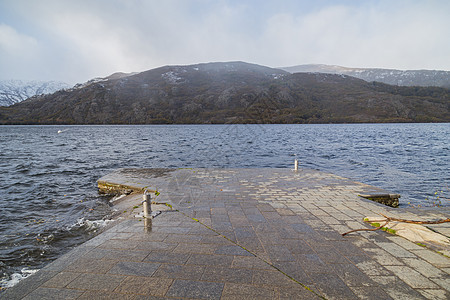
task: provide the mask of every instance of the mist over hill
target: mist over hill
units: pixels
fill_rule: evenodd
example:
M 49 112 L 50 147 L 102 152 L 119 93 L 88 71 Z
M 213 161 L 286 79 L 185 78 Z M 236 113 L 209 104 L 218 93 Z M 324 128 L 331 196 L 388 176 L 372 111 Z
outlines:
M 286 71 L 242 62 L 200 64 L 185 66 L 168 66 L 131 74 L 117 73 L 105 78 L 100 78 L 78 85 L 71 89 L 61 90 L 49 95 L 36 96 L 13 106 L 0 109 L 0 124 L 7 124 L 203 124 L 226 123 L 334 123 L 357 122 L 450 122 L 449 106 L 450 89 L 435 87 L 407 87 L 393 86 L 376 82 L 369 82 L 345 75 L 314 73 L 290 73 Z
M 332 65 L 316 64 L 305 64 L 307 65 L 302 65 L 280 68 L 291 73 L 302 72 L 306 72 L 335 74 L 339 74 L 351 76 L 370 82 L 375 81 L 392 85 L 405 86 L 434 86 L 450 88 L 450 71 L 428 70 L 399 70 L 391 69 L 369 68 L 350 68 Z

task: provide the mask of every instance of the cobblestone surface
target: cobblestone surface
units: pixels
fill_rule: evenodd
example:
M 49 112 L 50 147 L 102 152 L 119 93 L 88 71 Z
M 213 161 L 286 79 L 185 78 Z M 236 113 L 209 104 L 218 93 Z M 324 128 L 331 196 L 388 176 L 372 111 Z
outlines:
M 386 232 L 358 232 L 342 237 L 341 233 L 354 229 L 369 227 L 363 221 L 364 216 L 382 214 L 403 218 L 448 217 L 448 209 L 420 211 L 389 208 L 359 197 L 361 193 L 379 192 L 379 189 L 334 175 L 312 170 L 262 169 L 182 169 L 145 177 L 150 170 L 126 174 L 127 188 L 132 188 L 135 181 L 140 190 L 143 182 L 150 182 L 161 194 L 155 201 L 172 205 L 174 210 L 161 212 L 145 229 L 143 221 L 132 216 L 124 219 L 108 230 L 75 249 L 0 295 L 2 299 L 145 299 L 174 298 L 227 299 L 450 299 L 449 277 L 450 259 L 433 251 Z M 124 184 L 120 177 L 110 173 L 108 180 L 115 184 Z M 435 231 L 448 232 L 446 226 L 435 226 Z M 141 198 L 135 197 L 135 205 L 139 204 Z

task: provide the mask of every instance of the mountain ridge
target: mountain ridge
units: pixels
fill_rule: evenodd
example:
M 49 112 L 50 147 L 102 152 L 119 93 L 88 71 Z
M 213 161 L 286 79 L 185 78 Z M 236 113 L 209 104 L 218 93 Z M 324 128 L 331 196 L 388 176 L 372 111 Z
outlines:
M 66 90 L 61 90 L 50 95 L 36 96 L 18 104 L 5 108 L 0 108 L 0 124 L 194 124 L 237 123 L 343 123 L 366 122 L 450 122 L 449 89 L 435 87 L 399 87 L 376 82 L 369 82 L 346 75 L 314 73 L 291 73 L 279 69 L 242 62 L 216 62 L 182 66 L 166 66 L 137 73 L 99 78 Z
M 318 64 L 305 64 L 288 67 L 281 67 L 280 69 L 290 72 L 290 73 L 303 72 L 339 74 L 351 76 L 370 82 L 375 81 L 392 85 L 407 86 L 434 86 L 450 88 L 450 71 L 436 70 L 404 70 L 375 68 L 351 68 L 334 65 Z

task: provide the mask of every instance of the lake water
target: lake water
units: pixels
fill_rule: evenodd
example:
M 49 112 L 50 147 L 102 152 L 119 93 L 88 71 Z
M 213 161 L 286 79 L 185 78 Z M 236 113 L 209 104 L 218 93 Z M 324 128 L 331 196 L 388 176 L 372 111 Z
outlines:
M 117 168 L 126 167 L 159 167 L 292 168 L 294 159 L 298 159 L 301 167 L 326 171 L 402 194 L 401 205 L 428 206 L 438 204 L 449 207 L 450 124 L 359 124 L 337 125 L 217 125 L 69 126 L 0 126 L 0 262 L 2 285 L 6 286 L 37 269 L 91 237 L 99 227 L 104 225 L 112 211 L 107 197 L 98 195 L 95 180 Z

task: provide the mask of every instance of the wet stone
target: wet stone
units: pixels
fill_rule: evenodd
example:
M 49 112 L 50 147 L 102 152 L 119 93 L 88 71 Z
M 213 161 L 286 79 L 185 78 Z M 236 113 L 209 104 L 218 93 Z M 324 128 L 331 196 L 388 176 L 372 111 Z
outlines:
M 23 298 L 24 300 L 47 299 L 75 299 L 79 297 L 83 292 L 84 291 L 69 289 L 63 289 L 49 288 L 41 287 L 35 290 L 27 296 Z
M 66 287 L 72 289 L 94 290 L 101 291 L 112 291 L 123 281 L 125 277 L 116 275 L 104 274 L 84 274 L 78 277 L 67 285 Z
M 150 276 L 159 268 L 160 264 L 143 262 L 119 262 L 107 273 L 112 274 L 125 275 L 146 276 Z
M 253 256 L 253 255 L 241 247 L 236 245 L 224 245 L 226 246 L 220 246 L 215 252 L 215 254 L 234 255 L 243 256 Z
M 153 276 L 158 277 L 178 279 L 196 280 L 200 280 L 206 268 L 205 266 L 185 265 L 162 264 Z
M 224 283 L 213 282 L 209 282 L 186 280 L 175 280 L 165 296 L 174 297 L 192 298 L 201 299 L 220 299 L 224 285 Z

